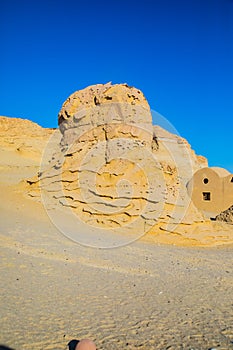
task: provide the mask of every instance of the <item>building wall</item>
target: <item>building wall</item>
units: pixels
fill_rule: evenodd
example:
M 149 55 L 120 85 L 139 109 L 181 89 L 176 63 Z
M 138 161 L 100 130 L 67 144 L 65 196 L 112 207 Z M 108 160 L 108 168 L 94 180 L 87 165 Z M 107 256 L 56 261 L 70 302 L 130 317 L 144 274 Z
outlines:
M 229 208 L 233 203 L 233 175 L 228 172 L 224 169 L 218 168 L 202 168 L 195 173 L 193 177 L 189 182 L 187 186 L 188 192 L 194 204 L 198 209 L 203 211 L 209 216 L 216 216 L 221 212 Z

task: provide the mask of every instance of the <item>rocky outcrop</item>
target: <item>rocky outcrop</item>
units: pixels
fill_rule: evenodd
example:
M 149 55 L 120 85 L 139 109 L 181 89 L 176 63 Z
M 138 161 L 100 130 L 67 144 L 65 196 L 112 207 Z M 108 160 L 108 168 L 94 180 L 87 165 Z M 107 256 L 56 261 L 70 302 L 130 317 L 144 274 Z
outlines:
M 216 216 L 215 220 L 220 221 L 227 222 L 225 223 L 233 224 L 233 204 L 230 208 L 224 211 L 218 215 Z
M 88 125 L 97 126 L 112 123 L 122 123 L 136 125 L 145 129 L 152 133 L 152 119 L 149 105 L 142 92 L 134 87 L 130 87 L 126 84 L 119 84 L 113 85 L 110 83 L 105 84 L 97 84 L 75 92 L 66 100 L 62 107 L 58 117 L 58 122 L 61 132 L 64 134 L 66 130 L 77 126 L 81 129 L 82 126 L 87 126 L 81 130 L 88 130 Z
M 125 84 L 119 84 L 113 85 L 109 84 L 100 84 L 91 86 L 83 90 L 73 93 L 64 103 L 58 117 L 59 128 L 63 136 L 62 144 L 68 147 L 80 139 L 80 142 L 91 142 L 121 138 L 127 139 L 132 138 L 139 140 L 145 144 L 150 146 L 152 139 L 153 132 L 152 125 L 152 119 L 149 106 L 142 92 Z
M 185 187 L 187 181 L 192 175 L 194 170 L 200 168 L 202 164 L 185 139 L 167 132 L 158 126 L 153 127 L 150 108 L 142 92 L 125 84 L 113 85 L 109 84 L 95 85 L 74 93 L 64 103 L 59 114 L 59 128 L 62 136 L 60 146 L 60 150 L 49 157 L 45 156 L 39 178 L 29 179 L 30 189 L 29 193 L 33 198 L 40 195 L 37 189 L 39 183 L 42 191 L 43 199 L 46 209 L 51 210 L 63 209 L 67 210 L 88 225 L 101 228 L 120 229 L 122 233 L 145 232 L 159 222 L 163 230 L 170 229 L 181 222 L 190 225 L 194 222 L 203 222 L 203 216 L 193 207 Z

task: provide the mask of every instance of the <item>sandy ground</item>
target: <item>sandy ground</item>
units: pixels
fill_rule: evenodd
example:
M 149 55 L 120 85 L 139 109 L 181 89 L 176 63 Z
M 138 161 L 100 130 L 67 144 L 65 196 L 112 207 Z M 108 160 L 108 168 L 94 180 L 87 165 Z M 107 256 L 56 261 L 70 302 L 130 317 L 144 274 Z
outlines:
M 19 163 L 19 158 L 10 153 L 1 158 L 5 163 L 1 165 L 0 182 L 1 199 L 0 205 L 1 297 L 1 322 L 0 343 L 11 347 L 16 350 L 36 349 L 66 349 L 67 342 L 74 338 L 90 337 L 97 343 L 98 349 L 163 349 L 178 350 L 233 349 L 233 246 L 228 245 L 209 248 L 197 247 L 180 247 L 172 245 L 153 244 L 140 240 L 124 247 L 113 249 L 99 249 L 87 248 L 71 241 L 59 232 L 50 221 L 42 205 L 29 199 L 24 196 L 18 183 L 21 178 L 34 175 L 38 169 L 38 164 L 27 159 Z

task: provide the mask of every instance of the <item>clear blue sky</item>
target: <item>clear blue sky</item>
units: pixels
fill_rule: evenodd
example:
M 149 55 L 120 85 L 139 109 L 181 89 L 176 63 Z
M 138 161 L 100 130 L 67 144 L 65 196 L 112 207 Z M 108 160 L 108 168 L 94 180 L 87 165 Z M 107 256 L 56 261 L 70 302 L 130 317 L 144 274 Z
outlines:
M 223 166 L 233 172 L 232 140 L 233 114 L 233 0 L 227 0 L 111 0 L 105 1 L 53 0 L 0 0 L 0 31 L 1 39 L 0 70 L 0 114 L 15 117 L 27 118 L 47 127 L 57 127 L 57 114 L 66 98 L 74 91 L 96 83 L 125 83 L 135 86 L 143 91 L 152 108 L 167 118 L 175 127 L 183 137 L 187 138 L 197 153 L 208 157 L 210 165 Z

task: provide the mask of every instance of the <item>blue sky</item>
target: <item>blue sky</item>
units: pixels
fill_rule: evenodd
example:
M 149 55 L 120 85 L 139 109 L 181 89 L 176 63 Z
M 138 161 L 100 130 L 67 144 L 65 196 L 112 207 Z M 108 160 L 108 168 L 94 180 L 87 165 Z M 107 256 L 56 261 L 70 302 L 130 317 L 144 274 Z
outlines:
M 168 119 L 183 137 L 189 141 L 197 153 L 208 157 L 210 166 L 222 166 L 233 172 L 232 140 L 233 110 L 233 0 L 227 0 L 116 0 L 112 1 L 46 0 L 0 0 L 0 34 L 1 44 L 0 67 L 0 114 L 15 117 L 27 118 L 47 127 L 57 127 L 57 115 L 65 99 L 73 92 L 95 83 L 125 83 L 135 86 L 143 91 L 152 108 Z

